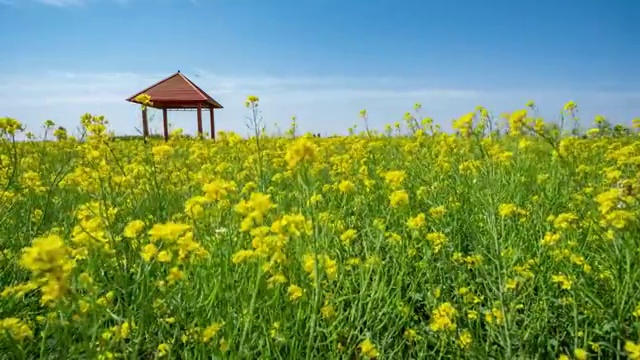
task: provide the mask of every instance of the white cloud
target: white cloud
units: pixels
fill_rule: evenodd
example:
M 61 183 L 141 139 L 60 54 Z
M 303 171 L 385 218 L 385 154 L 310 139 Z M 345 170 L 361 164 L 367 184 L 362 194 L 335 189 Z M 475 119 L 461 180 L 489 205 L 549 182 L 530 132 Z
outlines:
M 609 92 L 562 89 L 529 91 L 519 90 L 448 89 L 429 86 L 429 82 L 416 79 L 344 77 L 312 77 L 236 76 L 216 74 L 202 69 L 184 73 L 192 80 L 222 104 L 226 108 L 216 111 L 216 130 L 227 130 L 245 133 L 245 118 L 247 111 L 242 104 L 248 95 L 259 95 L 264 119 L 270 130 L 275 131 L 274 122 L 285 131 L 292 115 L 297 115 L 301 130 L 326 134 L 343 133 L 351 126 L 359 122 L 358 111 L 366 107 L 370 115 L 370 126 L 381 130 L 384 125 L 401 119 L 404 112 L 411 110 L 414 103 L 421 102 L 424 114 L 432 117 L 446 129 L 452 119 L 472 110 L 480 103 L 496 113 L 520 108 L 530 99 L 537 101 L 545 118 L 555 118 L 565 101 L 574 100 L 579 104 L 581 117 L 590 121 L 597 114 L 609 115 L 613 121 L 627 123 L 635 116 L 640 115 L 640 92 Z M 117 133 L 134 133 L 140 126 L 139 108 L 125 99 L 170 74 L 139 74 L 123 72 L 103 73 L 79 73 L 64 71 L 54 71 L 46 73 L 27 75 L 0 75 L 0 116 L 11 116 L 23 121 L 35 133 L 45 119 L 50 119 L 70 129 L 77 127 L 81 115 L 86 112 L 105 115 Z M 190 133 L 196 133 L 196 116 L 194 112 L 169 112 L 170 122 Z M 159 132 L 161 112 L 154 112 L 153 129 Z M 207 112 L 203 116 L 205 131 L 209 131 Z
M 36 0 L 39 2 L 43 4 L 52 6 L 61 7 L 73 6 L 77 6 L 81 5 L 85 3 L 85 0 Z
M 100 2 L 110 2 L 115 3 L 120 5 L 124 5 L 129 3 L 133 0 L 0 0 L 0 6 L 5 5 L 9 6 L 28 5 L 38 4 L 42 5 L 62 8 L 83 6 L 91 3 Z M 188 2 L 195 5 L 200 3 L 196 0 L 188 0 Z

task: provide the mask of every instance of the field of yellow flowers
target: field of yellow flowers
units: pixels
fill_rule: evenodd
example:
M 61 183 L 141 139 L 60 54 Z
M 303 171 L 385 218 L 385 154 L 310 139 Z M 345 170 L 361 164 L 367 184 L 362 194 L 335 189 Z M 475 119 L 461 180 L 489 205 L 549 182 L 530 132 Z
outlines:
M 537 118 L 535 104 L 507 115 L 505 125 L 481 108 L 454 121 L 455 134 L 441 133 L 431 120 L 407 114 L 406 125 L 389 126 L 384 134 L 371 131 L 340 137 L 287 136 L 242 138 L 237 134 L 220 132 L 216 141 L 186 138 L 176 131 L 168 141 L 115 140 L 102 117 L 87 115 L 81 121 L 86 134 L 81 140 L 56 129 L 53 141 L 14 141 L 23 126 L 8 117 L 0 120 L 0 357 L 12 359 L 149 359 L 153 358 L 394 359 L 448 358 L 640 359 L 640 138 L 633 130 L 616 135 L 601 116 L 584 135 L 567 134 Z M 568 103 L 563 112 L 568 123 L 577 123 L 576 104 Z M 259 99 L 252 96 L 246 105 L 255 113 Z

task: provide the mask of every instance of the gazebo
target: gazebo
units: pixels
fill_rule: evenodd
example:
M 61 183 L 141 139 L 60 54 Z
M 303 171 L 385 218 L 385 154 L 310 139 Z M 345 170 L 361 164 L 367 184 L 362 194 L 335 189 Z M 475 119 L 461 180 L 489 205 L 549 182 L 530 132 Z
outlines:
M 202 114 L 202 109 L 209 109 L 210 118 L 211 138 L 215 140 L 214 109 L 223 109 L 224 107 L 201 89 L 179 71 L 178 72 L 141 91 L 127 99 L 127 101 L 140 104 L 140 101 L 135 99 L 140 95 L 145 94 L 149 96 L 151 101 L 150 107 L 163 110 L 163 124 L 165 141 L 169 139 L 167 114 L 168 110 L 185 111 L 197 110 L 198 135 L 203 135 Z M 149 135 L 148 120 L 146 107 L 143 107 L 142 116 L 143 134 L 146 139 Z

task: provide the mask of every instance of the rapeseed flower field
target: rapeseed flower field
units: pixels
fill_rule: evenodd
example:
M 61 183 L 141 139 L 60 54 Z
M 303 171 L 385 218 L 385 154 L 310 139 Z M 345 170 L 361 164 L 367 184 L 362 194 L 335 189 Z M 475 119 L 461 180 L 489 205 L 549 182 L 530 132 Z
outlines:
M 616 132 L 599 116 L 590 131 L 567 133 L 564 128 L 578 129 L 577 104 L 570 102 L 563 110 L 562 128 L 538 118 L 535 103 L 496 119 L 482 106 L 454 121 L 455 134 L 442 133 L 432 120 L 408 112 L 403 123 L 391 124 L 382 134 L 369 129 L 366 110 L 361 113 L 366 131 L 341 137 L 321 138 L 295 134 L 295 127 L 286 137 L 266 137 L 259 129 L 247 140 L 234 133 L 220 132 L 216 141 L 186 137 L 176 130 L 168 141 L 115 140 L 104 117 L 85 115 L 82 119 L 83 137 L 75 138 L 46 122 L 52 141 L 14 141 L 23 127 L 16 119 L 0 118 L 0 352 L 3 358 L 112 359 L 190 358 L 401 359 L 448 358 L 640 359 L 640 136 L 634 131 Z M 255 115 L 259 97 L 249 97 L 246 104 Z

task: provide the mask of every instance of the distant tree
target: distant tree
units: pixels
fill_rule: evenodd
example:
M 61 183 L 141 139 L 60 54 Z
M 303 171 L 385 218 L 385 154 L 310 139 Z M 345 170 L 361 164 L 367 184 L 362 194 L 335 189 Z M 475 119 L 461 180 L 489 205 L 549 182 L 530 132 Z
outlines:
M 618 137 L 629 136 L 631 133 L 631 129 L 619 124 L 618 124 L 614 126 L 613 131 L 613 136 Z

